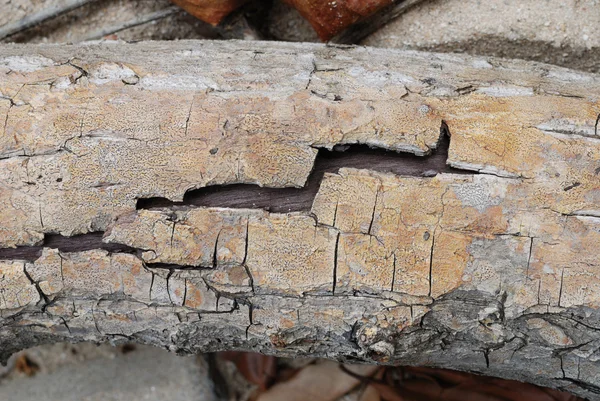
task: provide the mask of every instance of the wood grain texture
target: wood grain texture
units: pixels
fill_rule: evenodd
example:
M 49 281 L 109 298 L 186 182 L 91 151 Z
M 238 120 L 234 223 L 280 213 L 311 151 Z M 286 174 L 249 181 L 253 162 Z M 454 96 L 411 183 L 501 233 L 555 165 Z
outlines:
M 600 326 L 597 246 L 600 242 L 600 144 L 596 124 L 600 107 L 600 77 L 540 64 L 439 54 L 301 44 L 190 41 L 173 43 L 101 44 L 70 46 L 5 46 L 0 48 L 0 86 L 5 118 L 0 150 L 0 256 L 62 240 L 62 250 L 44 246 L 39 255 L 18 260 L 18 252 L 2 261 L 0 342 L 4 356 L 22 347 L 48 341 L 135 341 L 159 345 L 183 353 L 220 349 L 249 349 L 284 355 L 318 355 L 339 359 L 441 366 L 513 378 L 568 390 L 593 399 L 600 395 L 597 330 Z M 375 162 L 389 156 L 383 150 L 363 158 L 351 149 L 344 163 L 328 163 L 345 158 L 327 150 L 357 143 L 414 155 Z M 443 131 L 451 133 L 447 152 L 443 147 Z M 116 248 L 98 249 L 99 233 L 103 241 Z M 80 240 L 91 248 L 69 248 Z M 436 151 L 450 168 L 440 165 Z

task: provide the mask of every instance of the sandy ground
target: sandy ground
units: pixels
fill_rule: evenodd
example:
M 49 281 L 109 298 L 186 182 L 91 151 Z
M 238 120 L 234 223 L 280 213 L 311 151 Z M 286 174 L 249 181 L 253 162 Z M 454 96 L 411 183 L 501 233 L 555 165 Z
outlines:
M 97 39 L 104 35 L 114 33 L 121 39 L 126 41 L 149 40 L 198 39 L 218 38 L 218 32 L 208 24 L 198 20 L 175 7 L 167 0 L 98 0 L 38 26 L 10 37 L 4 41 L 39 43 L 72 43 Z M 0 0 L 0 26 L 13 22 L 42 9 L 64 5 L 71 0 Z M 174 10 L 167 13 L 160 13 L 166 10 Z
M 450 52 L 466 52 L 472 54 L 534 60 L 592 72 L 600 73 L 600 0 L 429 0 L 415 7 L 362 42 L 364 45 Z
M 448 52 L 463 52 L 480 55 L 534 60 L 592 72 L 600 73 L 600 0 L 434 0 L 425 0 L 363 41 L 362 45 Z M 175 10 L 169 0 L 106 0 L 92 2 L 51 21 L 8 38 L 3 41 L 28 42 L 77 42 L 105 37 L 127 41 L 189 39 L 237 37 L 195 19 L 183 12 Z M 317 36 L 307 22 L 292 8 L 276 1 L 270 11 L 252 22 L 261 25 L 259 38 L 296 41 L 318 41 Z M 0 27 L 42 8 L 64 4 L 70 0 L 0 0 Z
M 0 381 L 0 401 L 134 401 L 138 400 L 159 401 L 216 401 L 208 374 L 206 364 L 202 358 L 190 356 L 182 357 L 160 349 L 144 346 L 112 347 L 108 345 L 97 346 L 92 344 L 58 344 L 33 348 L 13 357 L 9 366 L 16 362 L 17 366 L 10 370 Z M 29 367 L 37 371 L 33 373 L 18 363 L 18 358 L 27 357 Z
M 425 0 L 363 41 L 363 45 L 449 52 L 463 52 L 480 55 L 534 60 L 592 72 L 600 73 L 600 0 Z M 195 38 L 223 38 L 223 29 L 213 27 L 193 18 L 182 11 L 175 11 L 168 0 L 98 0 L 42 25 L 10 37 L 3 41 L 30 42 L 76 42 L 98 38 L 100 34 L 128 41 Z M 261 15 L 252 22 L 259 24 L 262 38 L 295 41 L 318 41 L 317 36 L 307 22 L 292 8 L 276 1 L 266 16 Z M 32 12 L 42 8 L 64 4 L 70 0 L 0 0 L 0 26 L 15 21 Z M 165 15 L 160 12 L 171 9 Z

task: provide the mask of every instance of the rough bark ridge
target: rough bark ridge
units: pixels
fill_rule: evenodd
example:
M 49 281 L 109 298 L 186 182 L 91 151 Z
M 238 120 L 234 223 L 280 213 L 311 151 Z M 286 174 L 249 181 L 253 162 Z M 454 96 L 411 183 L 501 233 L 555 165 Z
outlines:
M 174 43 L 94 44 L 71 46 L 0 46 L 0 115 L 4 115 L 0 140 L 0 323 L 0 345 L 3 357 L 20 348 L 51 341 L 135 341 L 158 345 L 182 353 L 235 348 L 290 355 L 316 355 L 340 359 L 439 366 L 528 381 L 596 399 L 600 398 L 600 311 L 597 247 L 600 242 L 600 141 L 598 134 L 600 77 L 540 64 L 414 52 L 299 44 L 182 41 Z M 357 143 L 426 157 L 437 148 L 444 132 L 452 134 L 446 164 L 462 170 L 426 171 L 415 176 L 348 166 L 324 175 L 311 207 L 284 214 L 250 207 L 241 194 L 239 207 L 193 206 L 183 195 L 220 185 L 255 184 L 270 194 L 306 185 L 319 152 Z M 160 208 L 135 208 L 154 205 L 146 198 L 163 198 Z M 110 251 L 99 249 L 99 231 Z M 61 243 L 58 249 L 35 247 Z

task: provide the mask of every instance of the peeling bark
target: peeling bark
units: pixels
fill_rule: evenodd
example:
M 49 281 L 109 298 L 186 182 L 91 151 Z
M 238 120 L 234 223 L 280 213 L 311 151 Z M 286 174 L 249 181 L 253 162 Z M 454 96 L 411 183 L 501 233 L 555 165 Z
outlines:
M 0 140 L 0 342 L 3 357 L 20 348 L 51 341 L 135 341 L 158 345 L 182 353 L 227 349 L 247 349 L 283 355 L 315 355 L 346 360 L 440 366 L 527 381 L 570 391 L 595 400 L 600 397 L 597 331 L 600 326 L 597 246 L 600 242 L 600 146 L 597 129 L 600 106 L 600 77 L 539 64 L 463 56 L 301 44 L 184 41 L 175 43 L 101 44 L 73 46 L 4 46 L 0 48 L 0 109 L 6 120 Z M 410 157 L 353 147 L 345 157 L 332 151 L 358 144 L 414 154 Z

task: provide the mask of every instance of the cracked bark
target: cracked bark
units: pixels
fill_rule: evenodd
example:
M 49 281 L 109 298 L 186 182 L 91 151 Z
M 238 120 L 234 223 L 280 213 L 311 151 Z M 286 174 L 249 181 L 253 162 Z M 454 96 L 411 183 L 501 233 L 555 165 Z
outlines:
M 600 79 L 596 76 L 538 64 L 462 56 L 302 44 L 185 41 L 173 43 L 0 46 L 0 115 L 6 115 L 0 146 L 0 348 L 3 359 L 20 348 L 54 341 L 142 342 L 184 353 L 237 348 L 284 355 L 316 355 L 344 360 L 438 366 L 522 380 L 564 389 L 594 400 L 600 397 L 598 265 L 596 249 L 600 239 L 600 144 L 596 128 L 600 101 Z

